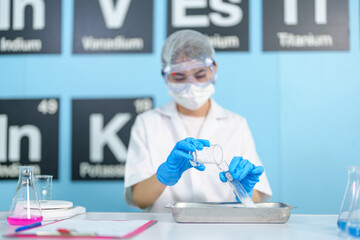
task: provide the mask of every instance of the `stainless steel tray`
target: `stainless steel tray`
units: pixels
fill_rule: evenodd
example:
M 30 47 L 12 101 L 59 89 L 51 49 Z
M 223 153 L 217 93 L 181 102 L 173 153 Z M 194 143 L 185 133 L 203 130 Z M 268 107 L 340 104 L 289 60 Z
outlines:
M 279 202 L 265 202 L 255 203 L 256 208 L 246 208 L 240 203 L 220 203 L 208 202 L 200 203 L 180 202 L 176 202 L 166 206 L 171 209 L 175 221 L 182 223 L 285 223 L 289 219 L 292 207 L 286 204 Z

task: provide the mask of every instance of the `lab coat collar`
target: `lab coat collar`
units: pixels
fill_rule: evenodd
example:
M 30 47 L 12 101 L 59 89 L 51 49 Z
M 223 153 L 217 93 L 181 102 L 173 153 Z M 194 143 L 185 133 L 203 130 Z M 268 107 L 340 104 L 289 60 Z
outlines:
M 206 139 L 210 139 L 214 131 L 216 131 L 219 126 L 219 120 L 229 117 L 230 112 L 226 110 L 219 105 L 211 98 L 211 104 L 209 112 L 205 119 L 203 126 L 200 131 L 199 138 Z M 180 118 L 179 113 L 176 108 L 176 104 L 174 100 L 165 105 L 156 109 L 159 113 L 169 117 L 171 119 L 176 137 L 175 141 L 187 138 L 188 137 L 184 126 Z
M 229 116 L 229 112 L 223 108 L 218 104 L 217 104 L 215 100 L 211 99 L 211 104 L 209 112 L 207 116 L 207 118 L 214 118 L 219 119 L 226 118 Z M 175 101 L 170 101 L 170 102 L 156 109 L 159 113 L 170 117 L 173 118 L 177 118 L 179 113 L 178 112 L 176 108 L 176 104 Z

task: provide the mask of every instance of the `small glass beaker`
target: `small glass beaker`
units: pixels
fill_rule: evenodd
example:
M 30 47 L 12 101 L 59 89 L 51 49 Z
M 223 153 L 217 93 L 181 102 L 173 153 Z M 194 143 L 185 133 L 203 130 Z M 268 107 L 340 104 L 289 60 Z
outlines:
M 35 184 L 37 191 L 37 195 L 39 199 L 41 202 L 45 202 L 52 199 L 52 180 L 53 176 L 51 175 L 36 175 L 35 178 Z
M 7 218 L 8 223 L 12 225 L 27 225 L 42 221 L 43 219 L 42 215 L 39 201 L 37 196 L 36 189 L 34 183 L 34 177 L 33 173 L 35 168 L 31 166 L 19 166 L 19 178 L 18 183 L 15 194 L 12 200 L 12 205 L 11 203 L 9 214 Z
M 197 150 L 193 152 L 192 153 L 192 160 L 190 160 L 191 165 L 193 166 L 197 166 L 201 164 L 213 164 L 220 165 L 223 160 L 223 154 L 222 147 L 218 144 L 214 144 L 216 145 L 210 145 L 210 147 L 204 147 L 201 151 Z
M 340 210 L 338 219 L 337 224 L 340 229 L 344 231 L 346 227 L 346 223 L 349 217 L 349 213 L 351 206 L 351 205 L 355 199 L 356 191 L 358 184 L 359 186 L 360 176 L 360 166 L 348 166 L 348 180 L 344 196 Z

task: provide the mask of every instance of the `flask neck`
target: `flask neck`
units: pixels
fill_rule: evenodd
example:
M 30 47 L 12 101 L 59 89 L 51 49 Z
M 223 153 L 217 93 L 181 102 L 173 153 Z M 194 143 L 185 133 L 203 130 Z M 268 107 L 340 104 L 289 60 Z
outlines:
M 33 177 L 34 167 L 25 166 L 21 166 L 20 168 L 19 166 L 19 182 L 27 182 L 33 180 Z
M 360 167 L 358 166 L 349 166 L 348 169 L 348 183 L 359 182 L 360 180 Z

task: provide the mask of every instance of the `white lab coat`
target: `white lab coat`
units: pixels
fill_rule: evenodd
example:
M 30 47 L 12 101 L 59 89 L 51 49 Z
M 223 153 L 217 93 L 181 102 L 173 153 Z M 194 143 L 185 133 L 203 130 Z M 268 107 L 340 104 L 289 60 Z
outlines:
M 148 178 L 155 174 L 158 168 L 167 158 L 172 149 L 177 142 L 188 137 L 185 129 L 177 111 L 175 102 L 173 101 L 163 106 L 143 113 L 138 116 L 132 128 L 125 169 L 125 200 L 130 205 L 135 206 L 132 197 L 131 186 Z M 256 152 L 254 142 L 246 120 L 239 115 L 224 109 L 217 104 L 214 100 L 211 100 L 211 107 L 200 132 L 200 138 L 209 140 L 211 144 L 219 144 L 223 147 L 224 158 L 229 164 L 234 156 L 242 156 L 250 161 L 257 166 L 262 164 Z M 204 172 L 191 168 L 184 172 L 180 180 L 173 186 L 168 186 L 149 210 L 152 212 L 162 212 L 166 211 L 165 206 L 170 203 L 175 201 L 192 202 L 227 202 L 236 201 L 234 194 L 229 184 L 220 182 L 218 168 L 214 165 L 207 165 Z M 265 172 L 260 176 L 260 182 L 256 184 L 255 189 L 264 193 L 264 201 L 270 198 L 272 192 L 268 181 Z

